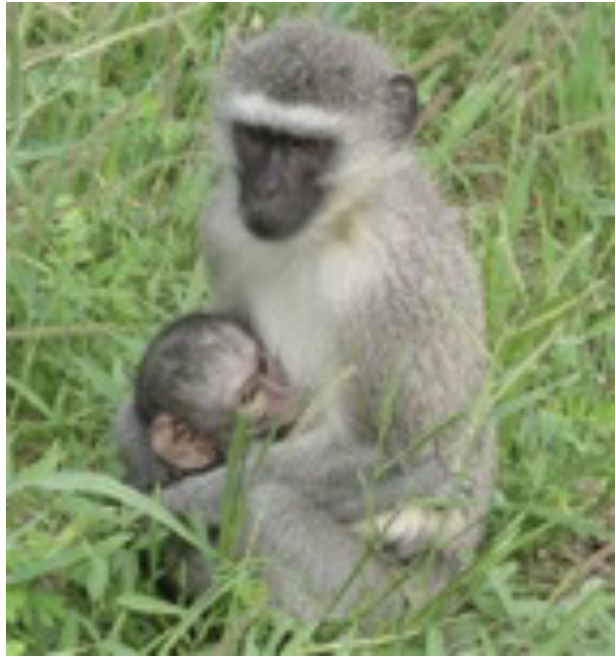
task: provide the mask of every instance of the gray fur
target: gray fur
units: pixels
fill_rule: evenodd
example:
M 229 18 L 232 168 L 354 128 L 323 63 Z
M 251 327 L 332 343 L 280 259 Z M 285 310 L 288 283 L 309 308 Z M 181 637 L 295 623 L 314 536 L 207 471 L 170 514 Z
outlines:
M 365 111 L 365 101 L 375 102 L 380 99 L 373 94 L 388 77 L 392 69 L 387 55 L 366 37 L 313 25 L 301 23 L 287 24 L 260 39 L 255 39 L 235 54 L 223 78 L 225 86 L 234 92 L 261 92 L 274 99 L 288 103 L 312 102 L 326 109 L 341 110 L 348 112 Z M 345 51 L 341 58 L 341 47 Z
M 240 48 L 230 60 L 227 67 L 217 79 L 215 107 L 218 122 L 225 123 L 228 119 L 225 104 L 231 95 L 260 93 L 285 104 L 313 104 L 323 109 L 344 113 L 351 121 L 356 121 L 364 138 L 374 131 L 376 140 L 387 136 L 397 140 L 409 133 L 415 116 L 406 130 L 401 130 L 397 122 L 397 104 L 392 102 L 390 81 L 400 82 L 400 72 L 394 68 L 387 53 L 366 36 L 306 22 L 289 22 Z

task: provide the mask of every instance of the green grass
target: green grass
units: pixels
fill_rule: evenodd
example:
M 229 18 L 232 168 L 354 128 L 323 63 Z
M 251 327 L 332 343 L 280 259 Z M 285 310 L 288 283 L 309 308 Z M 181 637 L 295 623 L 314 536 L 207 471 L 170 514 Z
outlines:
M 8 348 L 7 411 L 9 460 L 8 583 L 7 619 L 10 655 L 614 655 L 614 605 L 612 589 L 595 566 L 614 536 L 605 517 L 613 507 L 614 461 L 613 337 L 614 169 L 614 3 L 184 3 L 11 3 L 8 28 L 7 281 Z M 140 350 L 160 322 L 207 300 L 207 284 L 199 263 L 194 227 L 213 177 L 208 128 L 209 78 L 226 45 L 289 14 L 310 14 L 367 31 L 389 45 L 404 66 L 416 70 L 426 111 L 418 139 L 422 155 L 452 199 L 468 209 L 469 229 L 487 281 L 496 411 L 500 423 L 502 476 L 485 549 L 456 592 L 457 607 L 436 605 L 371 640 L 360 639 L 349 625 L 323 636 L 286 620 L 267 608 L 262 587 L 247 567 L 224 564 L 213 592 L 193 603 L 179 606 L 158 597 L 151 579 L 141 578 L 135 553 L 146 546 L 154 563 L 161 539 L 168 531 L 195 534 L 161 515 L 158 507 L 94 473 L 117 473 L 119 465 L 109 440 L 109 420 Z M 144 532 L 142 516 L 155 516 L 161 523 Z

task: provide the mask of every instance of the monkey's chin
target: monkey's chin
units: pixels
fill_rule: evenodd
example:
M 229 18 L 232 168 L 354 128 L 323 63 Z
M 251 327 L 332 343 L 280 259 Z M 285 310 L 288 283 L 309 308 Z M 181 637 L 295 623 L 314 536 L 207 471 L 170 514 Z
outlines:
M 252 236 L 261 241 L 268 242 L 281 242 L 292 239 L 299 233 L 306 222 L 300 221 L 294 222 L 277 220 L 268 216 L 258 214 L 252 215 L 244 215 L 244 224 L 246 229 Z

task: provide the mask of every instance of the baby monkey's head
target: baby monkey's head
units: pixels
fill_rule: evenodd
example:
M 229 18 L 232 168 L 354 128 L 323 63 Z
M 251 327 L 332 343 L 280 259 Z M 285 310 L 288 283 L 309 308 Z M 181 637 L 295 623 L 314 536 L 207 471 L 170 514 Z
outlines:
M 268 355 L 256 337 L 235 321 L 220 315 L 196 313 L 181 318 L 163 329 L 147 348 L 137 374 L 135 397 L 136 410 L 148 431 L 147 436 L 153 451 L 165 463 L 183 472 L 203 469 L 223 459 L 240 417 L 245 420 L 254 434 L 262 436 L 290 426 L 299 413 L 298 396 L 294 394 L 279 364 Z

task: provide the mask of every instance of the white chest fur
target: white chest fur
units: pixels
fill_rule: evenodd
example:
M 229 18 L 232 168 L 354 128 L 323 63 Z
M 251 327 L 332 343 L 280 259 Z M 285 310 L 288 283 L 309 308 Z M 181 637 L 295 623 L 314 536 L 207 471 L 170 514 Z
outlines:
M 226 244 L 227 258 L 216 295 L 220 306 L 224 308 L 229 302 L 249 318 L 268 349 L 278 356 L 294 383 L 312 390 L 330 384 L 349 365 L 340 351 L 338 338 L 342 332 L 351 330 L 353 321 L 352 309 L 362 302 L 362 298 L 368 294 L 380 270 L 369 240 L 356 242 L 353 246 L 345 242 L 334 242 L 320 249 L 300 248 L 286 244 L 264 245 L 246 237 L 232 245 Z
M 263 276 L 250 282 L 248 298 L 249 313 L 257 331 L 266 345 L 277 355 L 294 382 L 311 389 L 324 385 L 342 365 L 335 347 L 337 325 L 341 315 L 331 302 L 330 292 L 324 285 L 323 262 L 309 262 L 307 258 L 287 263 L 286 267 L 268 269 Z

